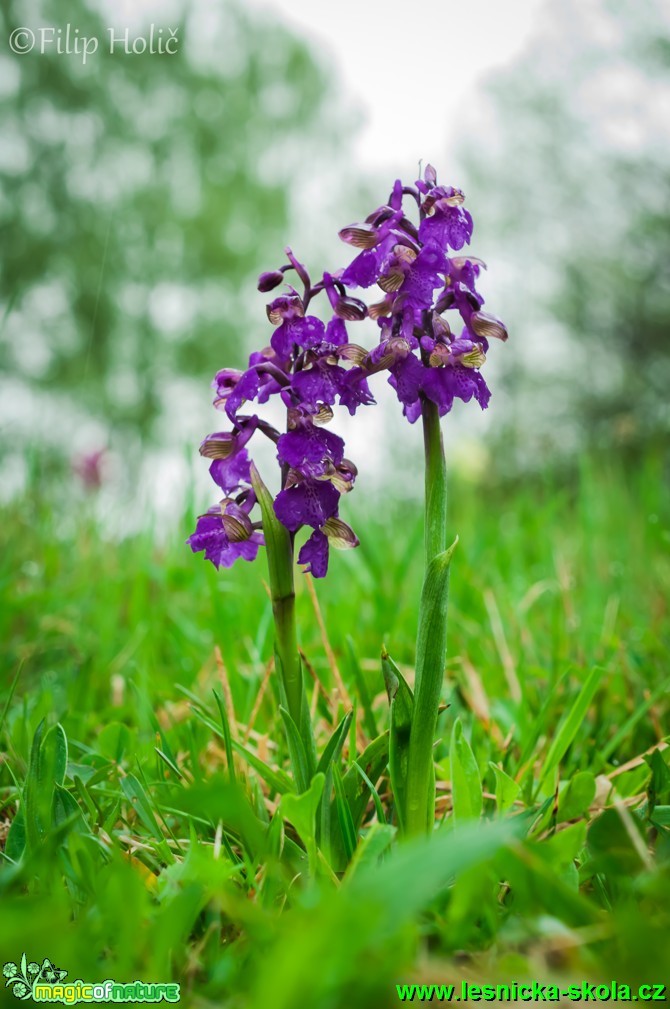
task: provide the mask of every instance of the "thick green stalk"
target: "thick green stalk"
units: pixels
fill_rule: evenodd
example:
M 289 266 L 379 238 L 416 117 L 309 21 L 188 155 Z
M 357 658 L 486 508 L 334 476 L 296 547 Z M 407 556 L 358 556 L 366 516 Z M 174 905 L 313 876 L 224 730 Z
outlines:
M 446 466 L 440 424 L 440 420 L 437 405 L 425 399 L 422 404 L 422 414 L 425 460 L 425 552 L 427 569 L 434 558 L 446 549 L 447 496 L 447 485 Z
M 447 501 L 446 468 L 438 411 L 435 404 L 424 400 L 422 407 L 425 455 L 425 542 L 426 570 L 420 605 L 416 658 L 416 672 L 406 787 L 405 830 L 410 836 L 431 831 L 434 821 L 434 804 L 435 794 L 433 748 L 445 662 L 449 565 L 455 544 L 446 551 L 446 523 Z
M 270 493 L 252 463 L 252 485 L 261 508 L 275 630 L 275 652 L 277 671 L 279 677 L 281 699 L 298 731 L 305 751 L 304 756 L 311 772 L 315 769 L 315 748 L 297 641 L 295 613 L 294 568 L 294 555 L 292 539 L 288 531 L 276 518 Z
M 286 699 L 287 709 L 298 728 L 300 725 L 303 693 L 302 674 L 296 636 L 295 609 L 295 592 L 277 592 L 271 586 L 273 615 L 275 628 L 275 645 L 281 668 L 281 677 Z

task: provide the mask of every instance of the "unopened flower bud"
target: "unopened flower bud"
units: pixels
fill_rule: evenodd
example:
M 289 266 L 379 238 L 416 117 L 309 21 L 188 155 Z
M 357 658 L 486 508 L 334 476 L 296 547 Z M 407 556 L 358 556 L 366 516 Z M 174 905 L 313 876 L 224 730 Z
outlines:
M 258 279 L 257 288 L 261 293 L 266 293 L 278 287 L 284 280 L 284 275 L 279 271 L 269 271 L 261 274 Z

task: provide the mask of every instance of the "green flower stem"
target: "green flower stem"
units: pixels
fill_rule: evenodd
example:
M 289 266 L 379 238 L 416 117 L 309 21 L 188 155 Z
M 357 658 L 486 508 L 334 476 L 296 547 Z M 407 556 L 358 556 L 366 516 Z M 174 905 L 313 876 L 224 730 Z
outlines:
M 295 592 L 276 592 L 271 582 L 272 603 L 275 632 L 275 646 L 280 662 L 282 683 L 286 698 L 287 709 L 295 723 L 299 728 L 301 718 L 303 694 L 302 672 L 299 658 L 296 633 L 295 610 Z
M 266 549 L 275 632 L 275 652 L 277 671 L 279 677 L 281 701 L 286 708 L 301 738 L 308 767 L 313 774 L 316 766 L 316 752 L 297 641 L 295 610 L 294 567 L 294 553 L 292 537 L 288 531 L 276 518 L 271 495 L 252 463 L 251 471 L 252 485 L 261 508 Z
M 416 658 L 416 672 L 406 787 L 405 831 L 409 836 L 431 831 L 434 821 L 434 805 L 435 793 L 433 749 L 445 661 L 449 566 L 455 543 L 446 551 L 446 526 L 447 502 L 446 467 L 437 405 L 424 400 L 422 408 L 425 454 L 425 540 L 426 570 L 420 603 Z
M 426 569 L 436 556 L 446 550 L 447 506 L 447 483 L 446 466 L 437 405 L 424 398 L 422 405 L 422 416 L 425 458 L 425 543 Z

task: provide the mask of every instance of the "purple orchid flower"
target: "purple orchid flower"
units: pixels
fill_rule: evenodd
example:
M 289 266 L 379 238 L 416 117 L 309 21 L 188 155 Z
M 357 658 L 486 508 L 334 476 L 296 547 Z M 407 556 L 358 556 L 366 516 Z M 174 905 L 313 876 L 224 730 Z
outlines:
M 491 394 L 481 373 L 491 338 L 508 339 L 504 323 L 486 311 L 475 285 L 485 264 L 475 256 L 455 254 L 471 241 L 473 223 L 460 189 L 438 185 L 435 170 L 429 165 L 413 186 L 395 182 L 388 203 L 376 209 L 364 222 L 341 229 L 340 238 L 360 252 L 344 270 L 327 273 L 314 285 L 304 265 L 286 248 L 287 262 L 278 269 L 260 274 L 258 290 L 273 293 L 292 272 L 302 290 L 289 285 L 266 306 L 272 329 L 268 348 L 250 354 L 247 370 L 222 369 L 214 378 L 215 406 L 226 413 L 233 430 L 214 433 L 204 440 L 200 452 L 211 460 L 210 475 L 226 496 L 224 504 L 201 517 L 189 544 L 218 566 L 230 564 L 237 556 L 252 560 L 262 539 L 248 516 L 252 497 L 250 441 L 258 431 L 275 442 L 282 484 L 274 505 L 276 516 L 293 537 L 304 527 L 313 530 L 299 552 L 299 561 L 318 578 L 327 571 L 329 545 L 352 546 L 359 541 L 338 516 L 340 496 L 352 489 L 357 470 L 344 456 L 344 440 L 324 428 L 338 405 L 354 415 L 360 407 L 374 403 L 368 379 L 385 370 L 410 424 L 421 416 L 423 403 L 434 402 L 441 417 L 450 411 L 456 398 L 486 408 Z M 262 406 L 278 395 L 286 410 L 286 430 L 281 433 L 256 414 L 242 414 L 246 404 Z M 369 317 L 377 322 L 380 340 L 371 351 L 349 341 L 347 326 Z M 369 306 L 349 293 L 348 288 L 369 288 L 376 282 L 384 298 Z M 325 292 L 329 316 L 324 320 L 311 312 L 313 300 Z M 235 518 L 249 535 L 233 540 L 225 530 Z M 418 223 L 413 223 L 402 207 L 407 199 L 418 209 Z M 454 316 L 461 319 L 460 333 L 452 330 Z M 232 509 L 243 509 L 245 522 Z
M 229 499 L 223 499 L 220 504 L 209 509 L 207 513 L 199 517 L 195 531 L 187 541 L 194 553 L 204 551 L 205 559 L 210 561 L 217 567 L 230 567 L 239 558 L 254 560 L 257 555 L 259 546 L 264 544 L 263 534 L 255 529 L 249 518 L 249 513 L 256 501 L 251 491 L 243 502 L 239 504 Z
M 384 369 L 410 423 L 414 423 L 421 414 L 421 401 L 430 400 L 436 404 L 441 416 L 451 411 L 455 398 L 467 402 L 474 398 L 483 410 L 487 407 L 491 394 L 479 370 L 485 362 L 491 337 L 506 340 L 508 333 L 502 321 L 482 310 L 483 299 L 474 286 L 485 263 L 473 256 L 451 254 L 470 242 L 473 225 L 471 214 L 463 208 L 464 197 L 461 190 L 437 185 L 435 169 L 428 165 L 422 179 L 409 187 L 396 180 L 388 204 L 372 213 L 363 224 L 354 224 L 339 232 L 344 242 L 363 250 L 339 276 L 344 285 L 370 287 L 375 281 L 384 293 L 384 300 L 368 307 L 368 315 L 378 321 L 381 339 L 377 347 L 357 362 L 362 378 Z M 419 210 L 418 227 L 402 214 L 403 197 L 410 197 Z M 456 310 L 462 322 L 461 333 L 455 335 L 446 316 Z
M 204 551 L 205 558 L 218 566 L 229 566 L 238 558 L 254 560 L 264 539 L 248 515 L 256 499 L 251 489 L 252 461 L 247 445 L 258 430 L 276 444 L 282 484 L 274 505 L 277 518 L 294 537 L 305 526 L 313 531 L 299 552 L 299 562 L 317 578 L 327 572 L 329 545 L 354 546 L 359 542 L 349 527 L 338 518 L 340 497 L 352 489 L 357 474 L 354 465 L 344 458 L 344 439 L 323 427 L 334 417 L 332 408 L 337 402 L 354 414 L 357 408 L 374 402 L 364 372 L 342 353 L 349 343 L 347 323 L 365 319 L 368 310 L 363 302 L 349 295 L 341 278 L 327 273 L 313 286 L 304 265 L 287 249 L 288 264 L 260 275 L 258 290 L 271 292 L 281 284 L 287 271 L 294 271 L 304 287 L 301 294 L 294 286 L 275 296 L 267 308 L 268 319 L 274 327 L 268 348 L 251 354 L 247 370 L 222 369 L 214 378 L 215 406 L 224 411 L 233 425 L 230 431 L 215 432 L 204 439 L 199 452 L 211 460 L 210 476 L 226 495 L 222 503 L 199 518 L 195 533 L 187 540 L 194 552 Z M 242 411 L 247 403 L 262 405 L 278 395 L 286 408 L 286 431 L 282 434 L 256 414 L 245 416 Z M 313 298 L 325 292 L 332 316 L 325 322 L 308 311 Z

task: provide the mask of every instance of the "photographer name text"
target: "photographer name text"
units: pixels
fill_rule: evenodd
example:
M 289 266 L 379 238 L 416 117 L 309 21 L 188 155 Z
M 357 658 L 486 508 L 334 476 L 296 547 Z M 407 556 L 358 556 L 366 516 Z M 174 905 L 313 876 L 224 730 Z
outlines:
M 54 53 L 58 55 L 72 55 L 80 58 L 85 65 L 88 59 L 98 52 L 106 52 L 112 55 L 122 54 L 131 56 L 144 54 L 173 55 L 178 51 L 179 41 L 177 29 L 159 27 L 152 23 L 143 34 L 138 34 L 129 28 L 108 28 L 102 38 L 84 35 L 69 23 L 63 27 L 42 27 L 34 29 L 24 27 L 14 28 L 9 37 L 9 47 L 15 54 L 24 55 L 33 52 L 40 54 Z

